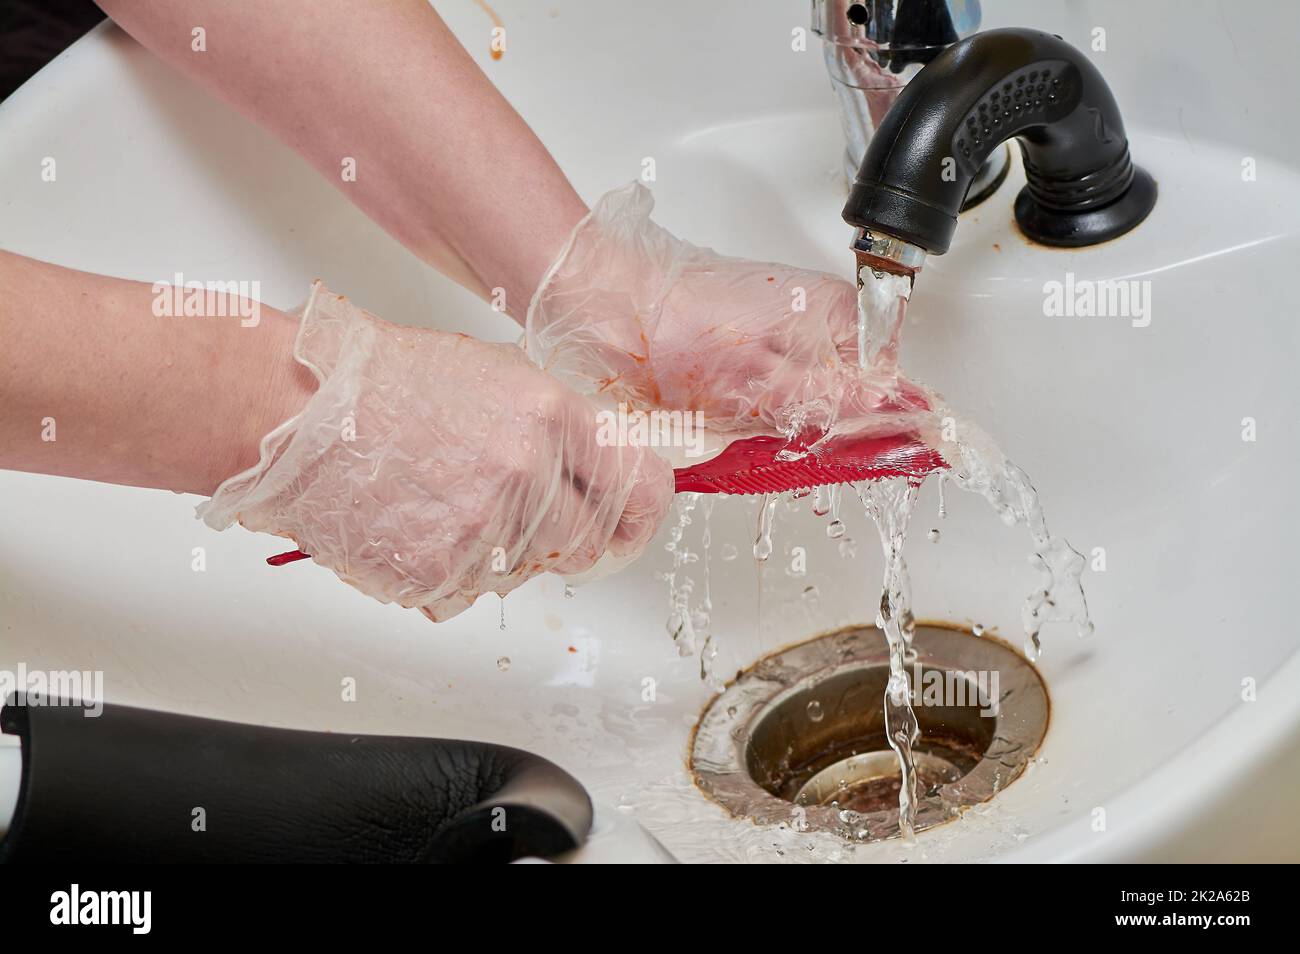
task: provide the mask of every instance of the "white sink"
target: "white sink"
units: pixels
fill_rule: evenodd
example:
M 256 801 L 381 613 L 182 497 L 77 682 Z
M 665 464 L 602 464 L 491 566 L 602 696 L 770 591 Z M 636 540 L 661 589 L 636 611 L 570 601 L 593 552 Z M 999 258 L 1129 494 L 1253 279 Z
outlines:
M 268 569 L 277 540 L 234 530 L 217 535 L 192 518 L 196 497 L 0 472 L 0 668 L 102 669 L 110 701 L 286 726 L 475 738 L 521 746 L 557 761 L 584 781 L 600 808 L 593 856 L 638 857 L 635 820 L 682 860 L 854 861 L 1300 859 L 1300 657 L 1290 600 L 1297 478 L 1297 323 L 1290 289 L 1300 248 L 1300 175 L 1284 158 L 1300 154 L 1290 98 L 1300 67 L 1284 48 L 1300 29 L 1300 10 L 1278 4 L 1261 26 L 1233 13 L 1249 3 L 987 3 L 985 25 L 1042 26 L 1087 49 L 1095 26 L 1108 27 L 1107 51 L 1093 54 L 1122 107 L 1135 156 L 1160 182 L 1153 216 L 1127 237 L 1076 253 L 1030 247 L 1012 225 L 1011 202 L 1024 178 L 1017 167 L 997 194 L 961 221 L 951 253 L 927 262 L 912 303 L 903 365 L 985 426 L 1036 482 L 1051 525 L 1087 556 L 1104 547 L 1107 571 L 1084 576 L 1097 631 L 1089 640 L 1048 631 L 1042 668 L 1054 705 L 1040 763 L 987 806 L 918 840 L 863 846 L 731 820 L 689 786 L 683 767 L 689 730 L 711 693 L 665 635 L 664 538 L 633 568 L 565 597 L 560 579 L 536 579 L 500 603 L 491 596 L 448 624 L 366 599 L 311 563 Z M 285 147 L 170 72 L 115 27 L 94 30 L 0 107 L 0 247 L 66 265 L 140 280 L 258 278 L 264 301 L 295 306 L 315 276 L 386 318 L 512 341 L 518 328 L 391 241 Z M 679 234 L 726 252 L 851 273 L 837 119 L 816 36 L 792 51 L 792 30 L 808 26 L 806 3 L 662 2 L 630 18 L 596 2 L 498 0 L 509 48 L 500 62 L 487 56 L 491 20 L 473 3 L 439 3 L 440 12 L 548 145 L 589 202 L 656 160 L 657 219 Z M 859 554 L 842 561 L 809 511 L 782 516 L 762 595 L 749 557 L 755 502 L 731 498 L 714 508 L 712 578 L 719 671 L 731 672 L 779 646 L 874 616 L 882 567 L 874 532 L 856 508 L 847 517 Z M 992 626 L 1016 643 L 1020 602 L 1033 583 L 1025 532 L 1004 527 L 982 501 L 951 492 L 941 543 L 925 540 L 938 505 L 925 487 L 908 547 L 918 616 Z M 1152 320 L 1046 318 L 1043 283 L 1077 277 L 1150 280 Z M 783 574 L 782 547 L 809 548 L 809 578 Z M 40 181 L 44 156 L 57 157 L 57 183 Z M 358 701 L 340 701 L 344 677 L 358 680 Z M 193 547 L 206 548 L 206 573 L 191 570 Z M 1244 417 L 1257 420 L 1258 440 L 1242 441 Z M 1242 701 L 1243 679 L 1256 680 L 1257 702 Z M 715 555 L 729 541 L 742 555 L 729 563 Z M 1242 181 L 1244 158 L 1255 160 L 1256 181 Z M 808 584 L 821 592 L 815 606 L 798 596 Z

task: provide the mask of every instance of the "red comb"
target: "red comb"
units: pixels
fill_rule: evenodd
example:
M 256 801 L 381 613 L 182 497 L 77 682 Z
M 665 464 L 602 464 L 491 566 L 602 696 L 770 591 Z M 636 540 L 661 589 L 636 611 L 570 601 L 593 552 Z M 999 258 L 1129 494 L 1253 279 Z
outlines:
M 911 435 L 896 434 L 875 437 L 849 436 L 831 439 L 823 444 L 766 436 L 737 439 L 711 460 L 675 470 L 675 492 L 720 493 L 741 495 L 777 493 L 816 486 L 903 477 L 918 481 L 933 472 L 947 468 L 947 464 L 938 453 Z M 269 565 L 279 566 L 310 557 L 299 549 L 266 558 Z M 792 460 L 777 459 L 782 452 L 804 448 L 803 456 Z
M 784 438 L 761 436 L 742 439 L 731 443 L 717 456 L 705 462 L 675 471 L 676 492 L 744 494 L 767 494 L 822 485 L 901 477 L 917 480 L 948 466 L 939 454 L 911 435 L 895 434 L 883 436 L 850 436 L 835 438 L 817 446 L 814 442 L 793 442 Z M 800 448 L 812 448 L 796 459 L 781 460 L 779 454 Z
M 281 566 L 293 562 L 309 558 L 311 556 L 300 549 L 296 549 L 271 556 L 266 559 L 267 564 L 271 566 Z

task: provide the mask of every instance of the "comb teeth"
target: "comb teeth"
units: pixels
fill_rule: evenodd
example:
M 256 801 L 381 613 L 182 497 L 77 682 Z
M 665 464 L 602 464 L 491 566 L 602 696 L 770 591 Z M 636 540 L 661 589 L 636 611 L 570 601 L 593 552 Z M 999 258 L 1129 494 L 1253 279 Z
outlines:
M 948 467 L 940 454 L 909 435 L 891 435 L 883 438 L 854 438 L 838 440 L 826 446 L 820 453 L 790 460 L 778 459 L 786 446 L 779 440 L 763 437 L 747 438 L 735 442 L 713 460 L 676 471 L 676 491 L 681 492 L 721 493 L 741 495 L 775 493 L 818 486 L 902 477 L 918 481 L 931 473 Z
M 740 495 L 776 493 L 824 485 L 860 482 L 904 476 L 918 479 L 945 465 L 902 468 L 888 468 L 832 464 L 822 465 L 801 461 L 770 465 L 735 473 L 698 477 L 690 482 L 691 486 L 679 485 L 677 489 Z M 709 489 L 703 489 L 702 484 L 709 484 Z

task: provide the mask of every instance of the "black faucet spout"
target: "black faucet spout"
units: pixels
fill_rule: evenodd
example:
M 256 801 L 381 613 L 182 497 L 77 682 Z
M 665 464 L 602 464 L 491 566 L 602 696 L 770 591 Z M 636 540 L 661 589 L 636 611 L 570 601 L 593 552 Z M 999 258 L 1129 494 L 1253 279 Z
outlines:
M 843 213 L 845 221 L 871 234 L 892 236 L 934 255 L 947 252 L 970 183 L 992 151 L 1013 137 L 1020 143 L 1027 183 L 1015 202 L 1016 221 L 1029 238 L 1047 245 L 1077 247 L 1100 243 L 1129 231 L 1148 215 L 1157 199 L 1155 181 L 1132 161 L 1119 109 L 1103 77 L 1081 52 L 1054 35 L 1027 29 L 999 29 L 976 34 L 947 48 L 908 83 L 872 138 Z

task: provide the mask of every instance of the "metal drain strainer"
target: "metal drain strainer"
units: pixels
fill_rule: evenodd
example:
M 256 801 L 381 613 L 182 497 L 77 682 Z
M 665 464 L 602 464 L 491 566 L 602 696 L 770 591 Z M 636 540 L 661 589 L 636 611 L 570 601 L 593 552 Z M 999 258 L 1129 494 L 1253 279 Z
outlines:
M 833 831 L 856 840 L 877 840 L 898 835 L 898 760 L 886 741 L 882 700 L 888 674 L 888 655 L 883 635 L 873 627 L 854 627 L 833 632 L 768 656 L 743 673 L 707 707 L 692 739 L 690 762 L 698 787 L 732 813 L 765 824 L 788 823 L 800 828 Z M 923 734 L 915 749 L 920 784 L 917 831 L 946 822 L 968 807 L 988 800 L 1021 774 L 1045 735 L 1050 703 L 1040 675 L 1021 655 L 995 640 L 941 625 L 918 625 L 914 638 L 915 664 L 910 664 L 915 710 Z

